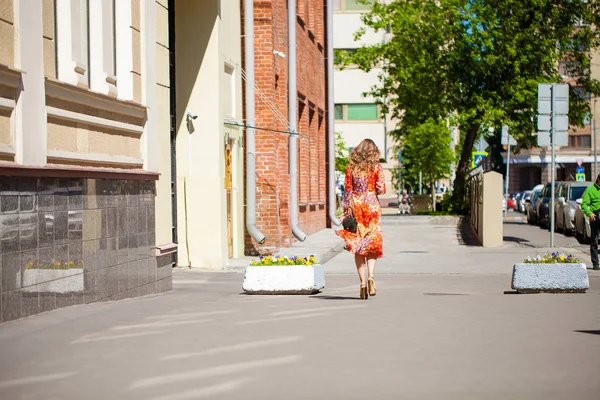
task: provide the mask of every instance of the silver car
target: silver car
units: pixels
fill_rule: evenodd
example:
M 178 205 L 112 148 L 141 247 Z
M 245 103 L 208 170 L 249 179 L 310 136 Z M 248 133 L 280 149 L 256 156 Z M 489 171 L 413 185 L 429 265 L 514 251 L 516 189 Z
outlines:
M 567 237 L 575 233 L 575 215 L 576 211 L 579 206 L 576 200 L 581 199 L 586 188 L 591 185 L 591 182 L 562 182 L 557 191 L 557 199 L 555 207 L 556 225 L 556 229 L 563 232 Z
M 575 231 L 574 233 L 577 238 L 584 243 L 588 243 L 590 239 L 591 235 L 591 230 L 590 226 L 589 219 L 583 212 L 581 207 L 582 199 L 578 199 L 576 202 L 577 206 L 575 213 Z

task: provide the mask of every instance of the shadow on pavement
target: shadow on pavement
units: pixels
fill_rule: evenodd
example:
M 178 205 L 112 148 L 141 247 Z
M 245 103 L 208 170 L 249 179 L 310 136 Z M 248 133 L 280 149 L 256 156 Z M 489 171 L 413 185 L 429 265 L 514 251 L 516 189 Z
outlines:
M 522 238 L 515 237 L 509 236 L 504 236 L 503 239 L 503 241 L 508 242 L 512 242 L 521 244 L 524 243 L 529 243 L 530 241 L 526 239 Z
M 575 332 L 582 333 L 597 335 L 600 335 L 600 330 L 575 330 Z
M 479 246 L 479 242 L 469 222 L 468 218 L 464 218 L 460 224 L 457 228 L 457 236 L 459 244 L 463 246 Z
M 334 296 L 326 295 L 320 296 L 316 295 L 314 296 L 309 296 L 309 297 L 314 299 L 331 300 L 362 300 L 358 297 L 338 296 Z

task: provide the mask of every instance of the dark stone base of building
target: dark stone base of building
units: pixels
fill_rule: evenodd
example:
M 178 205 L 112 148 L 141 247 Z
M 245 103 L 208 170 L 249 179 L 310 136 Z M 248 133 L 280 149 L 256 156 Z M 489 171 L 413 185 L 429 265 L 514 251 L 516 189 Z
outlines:
M 1 176 L 0 181 L 0 322 L 7 321 L 62 307 L 99 301 L 116 300 L 164 292 L 172 289 L 172 255 L 155 257 L 155 181 L 64 178 L 30 178 Z

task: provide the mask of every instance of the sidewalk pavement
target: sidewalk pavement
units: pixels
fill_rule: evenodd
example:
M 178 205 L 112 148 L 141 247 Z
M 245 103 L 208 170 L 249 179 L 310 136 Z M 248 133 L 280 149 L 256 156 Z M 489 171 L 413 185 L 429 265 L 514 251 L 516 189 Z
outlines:
M 174 270 L 174 292 L 140 298 L 64 308 L 0 325 L 0 399 L 146 399 L 157 400 L 212 399 L 368 399 L 449 400 L 478 399 L 579 400 L 597 398 L 600 391 L 600 313 L 600 271 L 590 271 L 590 290 L 585 294 L 563 294 L 515 295 L 510 289 L 510 271 L 513 263 L 536 249 L 513 246 L 490 250 L 465 245 L 460 230 L 448 218 L 408 217 L 383 219 L 385 258 L 378 263 L 376 274 L 378 294 L 366 301 L 358 300 L 358 282 L 350 253 L 342 252 L 324 264 L 327 274 L 325 291 L 315 296 L 251 296 L 241 293 L 242 270 L 219 272 L 182 269 Z M 326 254 L 337 246 L 333 232 L 327 231 L 293 251 Z

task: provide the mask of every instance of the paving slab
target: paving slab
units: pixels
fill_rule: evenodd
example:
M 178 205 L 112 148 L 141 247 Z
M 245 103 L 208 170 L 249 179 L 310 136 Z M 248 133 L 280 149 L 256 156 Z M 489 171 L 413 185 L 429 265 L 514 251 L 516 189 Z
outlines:
M 600 386 L 597 374 L 600 369 L 600 315 L 596 310 L 600 297 L 600 276 L 591 276 L 591 290 L 586 294 L 546 295 L 504 294 L 510 290 L 510 276 L 501 274 L 429 275 L 377 275 L 379 294 L 364 302 L 358 299 L 358 278 L 348 275 L 328 275 L 325 292 L 314 296 L 249 296 L 240 294 L 241 274 L 182 270 L 175 271 L 174 292 L 158 296 L 67 308 L 4 324 L 0 328 L 0 399 L 306 399 L 356 399 L 360 398 L 403 399 L 596 399 Z
M 376 272 L 378 294 L 366 301 L 358 299 L 358 282 L 351 253 L 341 252 L 325 263 L 326 284 L 322 294 L 307 296 L 243 295 L 241 270 L 215 272 L 184 269 L 174 270 L 174 292 L 148 297 L 65 308 L 0 325 L 0 399 L 145 399 L 164 400 L 191 399 L 478 399 L 594 399 L 600 392 L 600 312 L 600 271 L 589 271 L 590 288 L 586 294 L 516 294 L 510 289 L 512 264 L 538 250 L 509 243 L 500 249 L 485 249 L 464 244 L 464 233 L 456 225 L 433 223 L 427 219 L 390 220 L 383 225 L 385 258 L 379 261 Z M 320 241 L 338 238 L 331 232 L 323 232 Z

